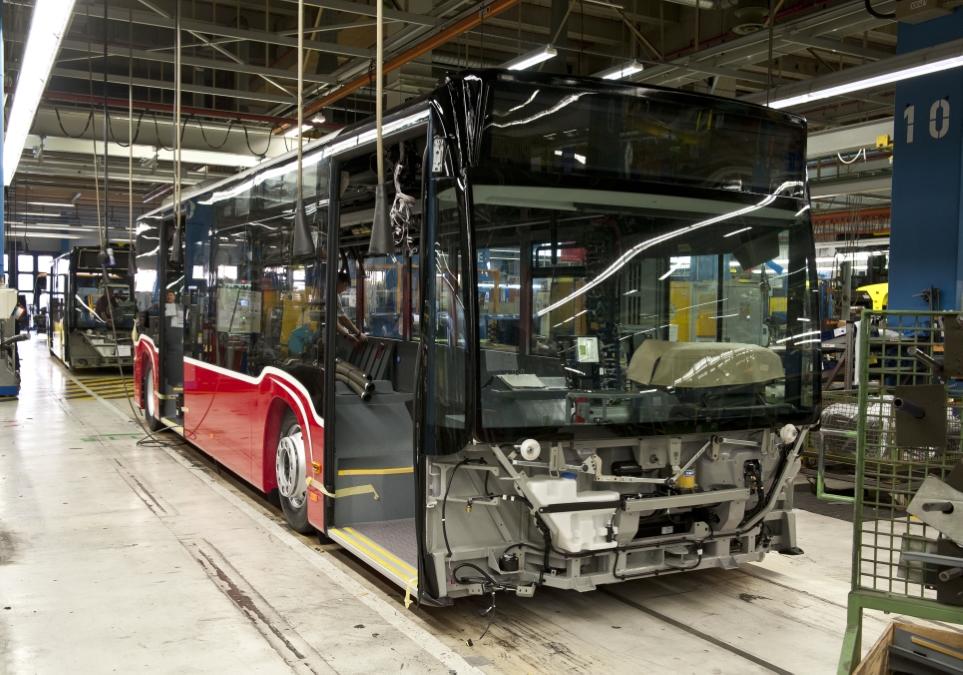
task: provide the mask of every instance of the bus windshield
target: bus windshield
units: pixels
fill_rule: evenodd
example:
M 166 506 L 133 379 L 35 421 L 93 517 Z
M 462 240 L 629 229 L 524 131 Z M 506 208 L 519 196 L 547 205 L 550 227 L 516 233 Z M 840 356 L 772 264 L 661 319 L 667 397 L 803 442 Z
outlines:
M 808 211 L 796 198 L 732 196 L 720 191 L 688 191 L 685 197 L 658 192 L 596 190 L 526 184 L 520 178 L 509 185 L 474 184 L 472 188 L 477 258 L 482 426 L 490 432 L 584 424 L 639 426 L 714 422 L 723 427 L 758 417 L 759 424 L 804 417 L 813 403 L 813 371 L 819 339 L 811 281 L 814 263 Z

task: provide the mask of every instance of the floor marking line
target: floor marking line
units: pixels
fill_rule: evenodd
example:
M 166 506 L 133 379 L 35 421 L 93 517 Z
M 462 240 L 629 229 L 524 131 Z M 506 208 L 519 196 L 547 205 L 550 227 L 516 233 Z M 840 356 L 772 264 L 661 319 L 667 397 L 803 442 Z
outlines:
M 64 369 L 64 375 L 69 378 L 94 398 L 100 402 L 126 422 L 128 423 L 132 421 L 136 422 L 138 421 L 129 415 L 122 412 L 114 406 L 108 403 L 107 400 L 101 397 L 92 390 L 84 385 L 81 381 L 68 371 Z
M 322 572 L 345 591 L 375 612 L 428 654 L 459 675 L 487 675 L 482 670 L 469 664 L 461 655 L 454 651 L 409 616 L 409 611 L 396 606 L 376 594 L 372 588 L 367 588 L 329 559 L 328 554 L 314 550 L 291 536 L 290 532 L 247 503 L 230 489 L 205 473 L 204 469 L 196 467 L 185 458 L 171 448 L 160 446 L 161 450 L 202 482 L 303 558 Z M 136 421 L 82 385 L 69 371 L 64 373 L 79 384 L 101 403 L 127 422 Z
M 752 662 L 780 675 L 795 675 L 790 671 L 788 671 L 714 637 L 639 603 L 616 593 L 604 587 L 599 587 L 598 590 L 612 598 L 673 626 L 696 637 L 711 643 L 729 652 Z
M 298 675 L 306 672 L 312 675 L 321 675 L 320 670 L 326 675 L 338 675 L 338 671 L 301 636 L 298 632 L 215 546 L 206 539 L 200 539 L 209 550 L 194 541 L 186 540 L 171 532 L 202 568 L 214 584 L 251 623 L 284 662 Z

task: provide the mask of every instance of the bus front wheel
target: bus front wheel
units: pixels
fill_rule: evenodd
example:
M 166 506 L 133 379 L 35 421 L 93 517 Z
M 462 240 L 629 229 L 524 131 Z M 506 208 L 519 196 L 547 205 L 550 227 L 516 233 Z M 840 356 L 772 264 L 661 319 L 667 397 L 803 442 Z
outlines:
M 283 419 L 280 429 L 276 455 L 276 475 L 281 506 L 286 520 L 293 530 L 301 534 L 311 533 L 313 529 L 308 520 L 306 472 L 306 457 L 300 424 L 292 411 L 288 410 Z
M 153 372 L 150 364 L 146 364 L 142 385 L 143 398 L 145 402 L 145 417 L 147 426 L 150 431 L 155 432 L 161 430 L 164 426 L 158 418 L 157 405 L 157 399 L 155 395 L 155 388 Z

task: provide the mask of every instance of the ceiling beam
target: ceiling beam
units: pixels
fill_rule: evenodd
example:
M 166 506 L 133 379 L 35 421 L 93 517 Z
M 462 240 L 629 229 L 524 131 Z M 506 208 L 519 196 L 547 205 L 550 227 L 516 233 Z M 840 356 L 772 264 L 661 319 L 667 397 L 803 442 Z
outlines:
M 375 4 L 369 5 L 341 0 L 304 0 L 303 4 L 307 6 L 318 7 L 335 11 L 372 17 L 377 17 L 377 8 Z M 388 20 L 398 21 L 421 26 L 434 27 L 439 24 L 439 20 L 432 16 L 396 10 L 385 7 L 383 11 L 383 17 Z M 345 24 L 344 28 L 349 28 L 352 24 Z
M 873 60 L 880 60 L 894 55 L 894 53 L 881 51 L 843 42 L 820 37 L 813 37 L 796 33 L 789 33 L 782 37 L 784 41 L 792 44 L 824 50 L 839 54 L 843 54 Z
M 470 14 L 430 37 L 385 62 L 382 69 L 383 73 L 389 73 L 443 44 L 474 28 L 487 18 L 494 16 L 517 4 L 521 0 L 494 0 L 479 12 Z M 373 82 L 375 77 L 373 70 L 369 70 L 366 74 L 356 78 L 333 92 L 305 106 L 304 115 L 311 115 L 328 105 Z
M 249 64 L 239 64 L 228 61 L 182 55 L 181 59 L 182 65 L 205 69 L 265 76 L 285 79 L 296 80 L 296 73 L 287 70 L 257 66 Z M 173 64 L 175 58 L 172 53 L 134 49 L 117 45 L 108 45 L 108 56 L 121 57 L 162 63 Z M 103 58 L 103 48 L 78 40 L 64 39 L 62 43 L 62 49 L 92 54 L 96 58 Z M 304 73 L 304 81 L 331 85 L 334 81 L 333 77 Z M 100 75 L 95 72 L 95 77 Z
M 185 32 L 212 35 L 288 47 L 293 49 L 297 49 L 297 39 L 279 34 L 233 28 L 212 23 L 193 20 L 181 19 L 181 29 Z M 155 14 L 147 12 L 108 8 L 108 19 L 125 23 L 132 22 L 136 24 L 168 29 L 172 31 L 176 28 L 174 19 L 159 13 Z M 335 42 L 320 42 L 312 40 L 304 40 L 304 49 L 355 57 L 370 57 L 373 50 L 345 45 L 340 45 Z M 104 18 L 104 9 L 102 5 L 89 7 L 89 17 L 94 18 Z M 86 6 L 81 10 L 75 11 L 75 16 L 87 16 Z M 142 0 L 142 4 L 153 7 L 153 5 Z
M 298 99 L 256 91 L 247 91 L 187 84 L 181 84 L 181 92 L 186 93 L 231 98 L 254 101 L 261 101 L 278 104 L 296 105 Z M 175 83 L 170 81 L 142 78 L 136 78 L 130 79 L 124 76 L 108 74 L 107 78 L 110 83 L 163 90 L 175 91 Z M 76 79 L 85 81 L 89 79 L 89 71 L 72 70 L 61 68 L 55 68 L 51 71 L 52 76 Z M 98 81 L 102 83 L 102 76 L 97 76 Z

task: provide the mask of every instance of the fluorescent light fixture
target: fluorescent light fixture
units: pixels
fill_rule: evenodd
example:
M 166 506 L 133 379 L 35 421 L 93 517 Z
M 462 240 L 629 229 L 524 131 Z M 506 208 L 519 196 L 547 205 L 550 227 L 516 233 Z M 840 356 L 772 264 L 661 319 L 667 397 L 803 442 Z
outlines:
M 293 127 L 283 135 L 288 138 L 296 138 L 298 135 L 298 131 L 297 127 Z M 305 133 L 314 129 L 313 125 L 309 124 L 302 124 L 301 131 Z
M 29 206 L 35 206 L 55 208 L 64 209 L 74 208 L 76 204 L 70 203 L 39 202 L 37 201 L 29 201 L 25 203 Z
M 767 105 L 772 108 L 780 109 L 847 94 L 963 66 L 963 39 L 950 42 L 841 71 L 804 83 L 783 86 L 774 90 L 776 98 Z M 745 98 L 760 103 L 764 102 L 765 92 Z M 780 88 L 785 93 L 779 98 Z
M 556 56 L 557 52 L 552 45 L 546 45 L 532 51 L 517 57 L 501 65 L 501 67 L 508 70 L 523 70 L 532 66 L 543 62 Z
M 728 233 L 724 235 L 724 238 L 730 237 L 741 233 L 744 232 L 751 230 L 752 228 L 751 226 L 747 226 L 749 227 L 742 228 Z
M 97 227 L 87 227 L 47 224 L 26 224 L 28 225 L 8 228 L 11 230 L 21 230 L 25 229 L 29 231 L 36 230 L 49 230 L 62 231 L 74 233 L 98 233 Z
M 668 271 L 659 277 L 659 281 L 664 280 L 669 277 L 681 267 L 681 265 L 672 265 Z
M 26 232 L 20 231 L 12 232 L 8 231 L 5 236 L 23 238 L 36 238 L 43 239 L 47 238 L 52 239 L 75 239 L 94 238 L 93 235 L 65 234 L 52 233 L 48 232 Z
M 586 164 L 586 156 L 576 153 L 573 155 L 575 160 L 582 164 Z M 555 150 L 554 155 L 559 157 L 563 156 L 563 150 Z
M 608 80 L 617 80 L 625 78 L 644 70 L 644 64 L 636 60 L 632 60 L 594 74 L 593 77 L 596 77 Z
M 73 10 L 74 0 L 36 0 L 25 50 L 21 63 L 22 67 L 16 88 L 4 140 L 3 153 L 4 185 L 9 186 L 12 181 L 44 90 Z
M 61 214 L 58 212 L 53 212 L 50 211 L 46 212 L 25 212 L 19 215 L 34 217 L 61 217 Z

